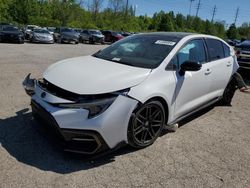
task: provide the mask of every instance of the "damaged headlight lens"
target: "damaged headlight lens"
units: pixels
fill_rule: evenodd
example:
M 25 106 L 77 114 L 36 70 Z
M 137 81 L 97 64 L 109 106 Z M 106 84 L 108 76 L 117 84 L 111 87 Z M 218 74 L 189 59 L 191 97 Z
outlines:
M 83 97 L 79 99 L 80 100 L 76 103 L 64 104 L 58 104 L 58 107 L 63 108 L 70 108 L 85 109 L 89 111 L 89 113 L 88 118 L 92 118 L 102 113 L 106 110 L 107 110 L 110 105 L 114 102 L 119 95 L 121 95 L 126 96 L 129 90 L 123 90 L 123 91 L 106 94 L 98 96 L 99 95 L 93 96 Z

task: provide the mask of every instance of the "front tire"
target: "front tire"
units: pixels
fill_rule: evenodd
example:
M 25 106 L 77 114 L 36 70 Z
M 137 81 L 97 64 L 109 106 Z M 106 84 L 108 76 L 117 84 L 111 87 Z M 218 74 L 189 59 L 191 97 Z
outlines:
M 143 148 L 148 146 L 154 143 L 161 133 L 165 123 L 165 113 L 163 105 L 158 101 L 149 101 L 141 106 L 135 110 L 130 119 L 130 121 L 128 129 L 128 141 L 129 145 L 135 148 Z

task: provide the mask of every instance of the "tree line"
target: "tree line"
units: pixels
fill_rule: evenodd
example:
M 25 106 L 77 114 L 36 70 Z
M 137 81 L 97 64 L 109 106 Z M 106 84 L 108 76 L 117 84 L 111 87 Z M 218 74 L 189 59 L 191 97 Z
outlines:
M 185 16 L 179 13 L 174 15 L 174 12 L 167 12 L 161 11 L 156 13 L 151 17 L 146 15 L 136 16 L 135 7 L 128 5 L 126 0 L 109 0 L 107 8 L 103 8 L 104 0 L 23 0 L 0 0 L 0 22 L 10 22 L 21 26 L 22 25 L 31 24 L 43 26 L 55 26 L 53 27 L 65 26 L 78 28 L 107 29 L 121 31 L 141 32 L 150 31 L 180 31 L 201 33 L 215 35 L 224 38 L 238 39 L 243 38 L 250 38 L 250 23 L 245 23 L 238 28 L 233 24 L 226 31 L 225 22 L 213 22 L 208 20 L 204 20 L 198 17 L 190 16 Z

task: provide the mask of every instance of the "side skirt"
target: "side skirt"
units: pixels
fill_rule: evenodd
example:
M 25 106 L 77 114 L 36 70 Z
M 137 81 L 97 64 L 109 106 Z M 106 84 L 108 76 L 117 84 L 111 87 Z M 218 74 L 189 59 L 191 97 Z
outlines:
M 199 107 L 188 113 L 178 118 L 174 121 L 170 123 L 167 125 L 166 124 L 166 128 L 167 126 L 171 126 L 188 117 L 188 116 L 192 116 L 190 115 L 197 113 L 199 111 L 212 105 L 219 101 L 221 98 L 222 97 L 217 97 L 219 98 L 216 98 Z

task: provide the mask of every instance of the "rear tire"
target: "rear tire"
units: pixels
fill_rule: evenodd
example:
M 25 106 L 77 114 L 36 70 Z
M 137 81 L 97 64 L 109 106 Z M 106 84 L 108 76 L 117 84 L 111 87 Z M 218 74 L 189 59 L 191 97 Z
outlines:
M 129 145 L 135 148 L 143 148 L 148 146 L 154 143 L 161 133 L 165 123 L 165 113 L 163 105 L 158 101 L 149 101 L 136 109 L 133 113 L 130 119 L 127 135 L 128 137 L 128 141 Z
M 220 102 L 223 103 L 221 104 L 227 106 L 231 105 L 231 102 L 236 90 L 237 90 L 237 84 L 235 79 L 233 77 L 230 82 L 228 84 L 224 91 L 222 98 Z

